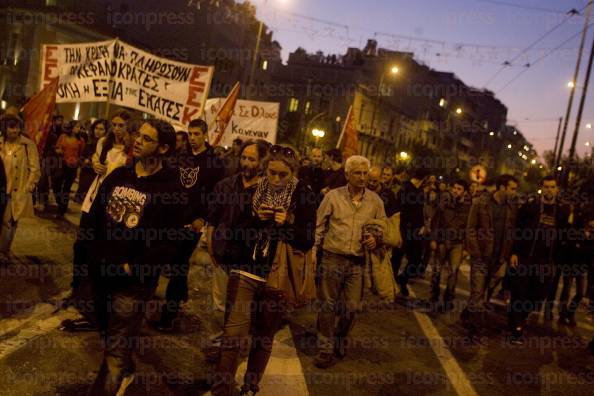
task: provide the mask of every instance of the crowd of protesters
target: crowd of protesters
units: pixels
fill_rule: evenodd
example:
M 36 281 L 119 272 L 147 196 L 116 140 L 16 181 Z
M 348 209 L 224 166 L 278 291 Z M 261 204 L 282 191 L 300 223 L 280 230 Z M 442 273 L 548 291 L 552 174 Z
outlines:
M 168 332 L 174 328 L 181 307 L 188 298 L 188 275 L 191 257 L 203 238 L 212 264 L 225 273 L 214 287 L 224 291 L 225 318 L 213 358 L 218 364 L 211 383 L 213 395 L 255 394 L 269 359 L 274 336 L 283 322 L 286 295 L 269 284 L 269 275 L 277 270 L 280 252 L 299 252 L 316 266 L 318 352 L 313 364 L 325 370 L 347 355 L 349 335 L 368 288 L 390 302 L 410 298 L 410 280 L 430 274 L 429 310 L 450 313 L 462 299 L 455 294 L 460 271 L 465 261 L 470 267 L 470 293 L 459 317 L 470 335 L 479 335 L 487 325 L 486 317 L 496 299 L 507 306 L 510 343 L 523 344 L 529 315 L 544 309 L 544 320 L 553 320 L 558 284 L 562 281 L 558 305 L 559 325 L 576 326 L 576 312 L 585 297 L 594 308 L 594 211 L 581 199 L 562 193 L 554 177 L 545 177 L 535 194 L 519 195 L 520 180 L 503 174 L 480 186 L 461 178 L 446 180 L 425 169 L 372 163 L 358 154 L 344 159 L 340 150 L 311 149 L 304 158 L 290 145 L 272 145 L 262 140 L 235 141 L 230 149 L 209 146 L 207 123 L 198 119 L 190 122 L 186 131 L 175 131 L 169 123 L 156 120 L 135 120 L 125 111 L 85 124 L 56 115 L 39 156 L 37 143 L 22 134 L 23 121 L 16 112 L 1 117 L 0 186 L 2 221 L 0 236 L 0 261 L 10 266 L 10 248 L 20 217 L 33 214 L 33 197 L 40 214 L 48 211 L 52 191 L 57 205 L 56 219 L 68 213 L 71 194 L 81 204 L 79 234 L 74 246 L 72 292 L 64 304 L 77 306 L 84 317 L 63 324 L 65 329 L 98 330 L 103 340 L 104 358 L 90 395 L 115 395 L 134 379 L 133 344 L 125 341 L 139 336 L 147 305 L 165 268 L 169 281 L 159 319 L 150 323 L 157 331 Z M 243 385 L 237 391 L 235 379 L 240 355 L 249 356 Z

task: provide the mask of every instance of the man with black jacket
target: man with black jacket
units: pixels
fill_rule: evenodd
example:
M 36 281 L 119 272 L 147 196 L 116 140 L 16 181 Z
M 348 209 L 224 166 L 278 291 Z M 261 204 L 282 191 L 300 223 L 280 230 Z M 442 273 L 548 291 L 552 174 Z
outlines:
M 134 143 L 134 166 L 117 168 L 104 180 L 89 213 L 89 235 L 94 238 L 90 244 L 96 308 L 96 320 L 104 341 L 104 357 L 99 373 L 89 393 L 93 395 L 115 395 L 132 382 L 134 370 L 132 356 L 134 345 L 138 340 L 147 302 L 151 298 L 158 283 L 161 267 L 174 257 L 177 241 L 189 237 L 182 227 L 180 207 L 188 203 L 187 194 L 180 188 L 176 170 L 168 167 L 165 159 L 174 151 L 176 138 L 172 126 L 165 121 L 151 120 L 144 122 Z
M 424 227 L 424 214 L 425 194 L 423 190 L 423 183 L 428 174 L 427 170 L 423 168 L 418 168 L 413 170 L 411 179 L 403 184 L 397 195 L 397 203 L 398 207 L 397 212 L 401 212 L 400 224 L 400 228 L 403 241 L 403 251 L 406 256 L 408 261 L 404 270 L 399 275 L 400 262 L 392 262 L 394 266 L 393 271 L 402 294 L 406 297 L 410 294 L 407 286 L 409 278 L 417 274 L 420 269 L 424 244 L 423 243 L 425 230 Z
M 527 317 L 532 311 L 540 308 L 550 288 L 554 274 L 554 263 L 555 257 L 563 231 L 568 229 L 568 210 L 558 202 L 558 188 L 556 179 L 552 176 L 547 176 L 541 181 L 542 196 L 528 201 L 520 207 L 517 217 L 514 239 L 510 260 L 511 270 L 510 278 L 511 286 L 511 301 L 508 310 L 508 322 L 511 333 L 511 344 L 523 344 L 523 331 Z
M 198 119 L 190 121 L 188 128 L 190 151 L 172 158 L 174 162 L 173 166 L 179 169 L 179 180 L 189 196 L 189 204 L 184 208 L 183 222 L 192 238 L 182 241 L 179 245 L 174 258 L 174 264 L 170 267 L 169 281 L 166 291 L 166 300 L 160 320 L 154 324 L 159 331 L 168 331 L 173 329 L 173 321 L 177 316 L 181 302 L 188 300 L 188 283 L 189 262 L 201 236 L 201 230 L 205 223 L 208 207 L 207 197 L 213 191 L 214 185 L 224 177 L 225 169 L 223 162 L 215 155 L 213 149 L 206 140 L 208 135 L 208 127 L 205 121 Z

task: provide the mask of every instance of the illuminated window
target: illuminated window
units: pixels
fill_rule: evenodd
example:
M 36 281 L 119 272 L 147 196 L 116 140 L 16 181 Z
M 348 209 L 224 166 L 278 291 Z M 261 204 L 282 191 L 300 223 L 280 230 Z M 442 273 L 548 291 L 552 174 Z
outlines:
M 304 111 L 306 115 L 309 114 L 310 114 L 311 110 L 311 104 L 308 100 L 305 105 L 305 109 Z
M 295 112 L 298 110 L 299 104 L 299 100 L 296 98 L 291 98 L 289 102 L 289 111 L 291 112 Z
M 266 60 L 264 60 L 262 64 L 262 70 L 267 70 L 268 66 L 268 61 Z

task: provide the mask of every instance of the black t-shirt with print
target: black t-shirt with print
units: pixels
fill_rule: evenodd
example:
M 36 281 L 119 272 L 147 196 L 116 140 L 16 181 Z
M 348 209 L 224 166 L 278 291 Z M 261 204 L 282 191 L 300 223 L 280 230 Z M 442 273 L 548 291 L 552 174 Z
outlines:
M 189 230 L 183 228 L 182 210 L 188 203 L 188 193 L 182 189 L 177 178 L 178 171 L 167 167 L 147 177 L 138 177 L 133 167 L 123 167 L 115 170 L 104 180 L 89 213 L 91 227 L 85 237 L 92 239 L 91 248 L 92 260 L 99 264 L 101 272 L 100 276 L 107 280 L 109 286 L 116 289 L 132 283 L 140 283 L 151 287 L 156 286 L 162 265 L 167 264 L 175 252 L 177 243 L 184 238 L 190 237 Z M 123 263 L 128 263 L 132 272 L 132 276 L 124 274 Z

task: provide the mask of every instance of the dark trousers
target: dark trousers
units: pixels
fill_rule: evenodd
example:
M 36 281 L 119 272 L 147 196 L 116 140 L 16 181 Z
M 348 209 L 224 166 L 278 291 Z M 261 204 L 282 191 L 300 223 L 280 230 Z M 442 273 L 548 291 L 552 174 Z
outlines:
M 90 228 L 90 219 L 89 214 L 81 211 L 81 217 L 79 223 L 79 228 L 76 240 L 73 245 L 73 270 L 72 268 L 73 275 L 71 285 L 73 293 L 76 293 L 81 283 L 81 278 L 89 276 L 89 258 L 88 254 L 89 244 L 92 242 L 89 234 Z
M 561 271 L 562 273 L 563 284 L 559 300 L 559 313 L 561 317 L 568 317 L 574 315 L 578 308 L 580 303 L 584 296 L 586 287 L 587 265 L 581 265 L 568 266 Z M 569 302 L 570 290 L 575 278 L 576 285 L 575 294 Z
M 134 285 L 120 291 L 109 293 L 107 301 L 107 325 L 102 334 L 104 353 L 103 360 L 98 374 L 89 392 L 93 396 L 112 396 L 116 394 L 124 377 L 134 373 L 135 368 L 132 356 L 139 343 L 141 325 L 146 312 L 147 303 L 154 292 L 154 288 L 141 285 Z
M 214 380 L 212 394 L 216 396 L 223 396 L 232 395 L 235 387 L 235 375 L 238 367 L 240 351 L 247 351 L 251 334 L 251 347 L 249 353 L 246 373 L 244 379 L 245 384 L 257 385 L 261 379 L 271 354 L 274 336 L 280 326 L 285 306 L 279 291 L 266 286 L 265 282 L 258 281 L 236 273 L 230 273 L 227 289 L 225 319 L 220 358 Z
M 192 238 L 180 242 L 174 258 L 174 264 L 171 265 L 170 270 L 169 280 L 166 291 L 166 303 L 163 308 L 162 321 L 168 323 L 175 319 L 178 314 L 180 302 L 188 300 L 188 284 L 189 262 L 192 255 L 200 239 L 201 233 L 192 233 Z
M 524 257 L 520 257 L 518 267 L 510 271 L 511 301 L 508 310 L 508 322 L 511 330 L 523 327 L 528 315 L 533 311 L 541 309 L 542 305 L 550 290 L 554 277 L 554 268 L 553 263 L 545 259 L 539 260 L 534 258 Z
M 65 214 L 67 210 L 70 197 L 71 189 L 73 183 L 76 177 L 77 171 L 78 168 L 71 168 L 65 165 L 52 180 L 52 185 L 57 202 L 58 206 L 58 214 L 63 215 Z
M 408 282 L 409 278 L 422 274 L 424 270 L 422 261 L 423 253 L 425 246 L 425 242 L 419 234 L 419 229 L 414 230 L 408 230 L 403 233 L 404 238 L 405 237 L 403 246 L 404 252 L 407 258 L 407 264 L 403 271 L 398 276 L 398 283 L 406 285 Z

